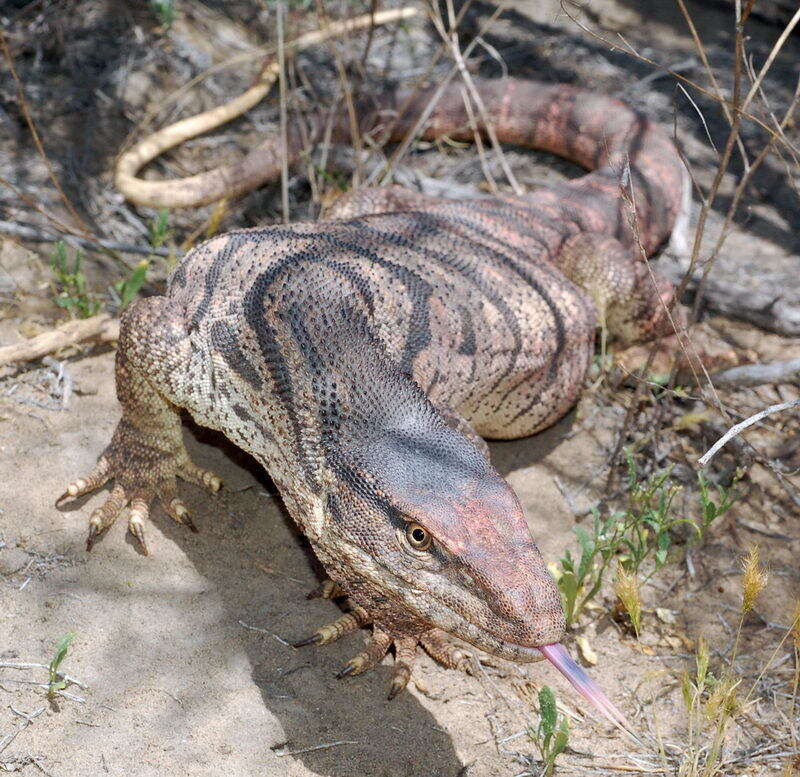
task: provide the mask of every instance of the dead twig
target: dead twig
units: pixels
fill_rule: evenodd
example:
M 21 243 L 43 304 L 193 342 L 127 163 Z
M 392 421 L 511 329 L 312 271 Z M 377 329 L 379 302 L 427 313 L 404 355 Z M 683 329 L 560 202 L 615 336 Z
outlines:
M 129 199 L 137 203 L 159 207 L 193 207 L 227 197 L 233 197 L 250 190 L 272 177 L 273 171 L 262 158 L 272 147 L 274 141 L 268 140 L 250 151 L 244 160 L 184 178 L 159 181 L 146 180 L 137 176 L 142 167 L 161 154 L 191 138 L 212 130 L 242 115 L 263 99 L 281 74 L 277 58 L 263 69 L 255 84 L 233 100 L 207 111 L 169 125 L 143 139 L 120 156 L 115 167 L 115 182 L 118 189 Z M 304 34 L 284 44 L 284 57 L 294 56 L 301 50 L 335 37 L 358 31 L 367 27 L 405 20 L 419 15 L 415 7 L 403 7 L 334 22 L 323 29 Z
M 467 68 L 464 57 L 461 52 L 458 34 L 455 27 L 455 13 L 453 7 L 452 0 L 447 0 L 447 4 L 450 27 L 450 34 L 445 30 L 443 21 L 438 13 L 433 14 L 433 22 L 443 40 L 449 42 L 451 53 L 456 64 L 458 71 L 481 118 L 484 130 L 490 141 L 500 163 L 502 169 L 515 194 L 520 196 L 524 193 L 522 188 L 517 181 L 507 161 L 483 101 Z
M 623 46 L 601 35 L 588 27 L 566 9 L 566 0 L 562 0 L 561 9 L 579 28 L 595 39 L 614 50 L 624 53 L 669 75 L 707 97 L 718 103 L 725 103 L 729 108 L 733 107 L 732 102 L 723 98 L 719 98 L 716 94 L 671 68 L 665 66 L 637 52 L 631 48 Z M 739 112 L 741 117 L 752 121 L 771 136 L 779 134 L 764 121 L 757 116 L 740 107 Z M 786 138 L 780 138 L 782 145 L 796 153 L 800 153 L 799 149 Z
M 57 178 L 43 146 L 28 106 L 22 83 L 17 74 L 12 56 L 7 44 L 5 36 L 0 28 L 0 45 L 17 89 L 19 105 L 29 129 L 36 148 L 48 172 L 48 176 L 59 194 L 66 208 L 84 234 L 91 234 L 91 232 L 75 209 L 63 190 Z
M 381 172 L 379 186 L 387 185 L 391 180 L 393 169 L 405 155 L 438 103 L 441 96 L 458 71 L 458 65 L 454 64 L 451 68 L 441 79 L 438 87 L 433 94 L 425 108 L 419 115 L 415 123 L 399 144 Z M 470 42 L 461 55 L 464 60 L 469 57 L 481 38 L 507 7 L 507 0 L 501 0 L 488 19 L 482 26 L 477 36 Z M 469 3 L 463 6 L 456 21 L 456 26 Z M 401 106 L 398 112 L 402 116 L 408 103 Z M 438 56 L 433 59 L 438 60 Z
M 279 87 L 280 135 L 283 148 L 287 149 L 287 100 L 285 46 L 284 31 L 284 18 L 285 12 L 284 3 L 281 1 L 276 4 L 278 47 L 278 75 Z M 288 224 L 290 220 L 288 185 L 288 156 L 285 152 L 281 157 L 281 192 L 282 214 L 284 224 Z
M 30 714 L 24 714 L 12 708 L 12 711 L 24 718 L 24 722 L 12 732 L 4 737 L 0 742 L 0 752 L 6 749 L 11 742 L 25 729 L 33 723 L 35 718 L 42 714 L 46 708 L 42 707 Z
M 0 233 L 11 235 L 34 242 L 54 243 L 62 241 L 90 249 L 100 249 L 148 256 L 155 255 L 167 258 L 170 254 L 169 249 L 162 247 L 148 247 L 102 239 L 91 239 L 72 235 L 56 234 L 35 226 L 0 220 Z
M 96 339 L 103 343 L 117 340 L 119 336 L 119 320 L 112 318 L 107 314 L 101 314 L 87 319 L 70 321 L 54 329 L 22 342 L 0 348 L 0 367 L 13 363 L 31 361 L 70 345 L 92 339 Z
M 715 386 L 725 388 L 734 388 L 753 387 L 768 384 L 800 384 L 800 358 L 761 364 L 752 364 L 734 367 L 712 375 L 711 378 Z
M 703 456 L 698 459 L 698 463 L 704 467 L 729 440 L 738 435 L 745 429 L 749 427 L 768 416 L 800 405 L 800 399 L 796 399 L 784 403 L 772 405 L 759 412 L 730 428 Z
M 351 744 L 357 744 L 357 742 L 352 740 L 340 740 L 335 742 L 326 743 L 297 750 L 276 753 L 276 757 L 281 757 L 294 756 L 326 749 L 342 745 Z

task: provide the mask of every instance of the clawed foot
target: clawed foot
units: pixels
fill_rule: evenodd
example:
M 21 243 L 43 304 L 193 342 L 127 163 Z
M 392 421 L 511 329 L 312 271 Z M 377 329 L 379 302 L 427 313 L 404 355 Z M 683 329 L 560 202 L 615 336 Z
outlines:
M 395 660 L 388 698 L 393 699 L 406 687 L 411 677 L 419 644 L 435 660 L 448 668 L 456 669 L 471 674 L 476 674 L 477 662 L 473 655 L 457 646 L 446 633 L 438 629 L 432 629 L 418 636 L 393 637 L 377 626 L 373 626 L 373 633 L 364 650 L 349 660 L 337 674 L 337 679 L 361 674 L 373 668 L 382 660 L 394 644 Z M 321 646 L 334 641 L 369 624 L 371 619 L 367 611 L 354 604 L 348 613 L 325 625 L 308 637 L 293 643 L 296 648 L 311 645 Z M 347 595 L 333 581 L 326 581 L 316 590 L 308 597 L 337 598 Z
M 213 493 L 220 490 L 222 482 L 218 476 L 195 465 L 184 451 L 176 455 L 161 454 L 151 449 L 145 451 L 126 445 L 116 436 L 91 473 L 70 483 L 66 490 L 55 502 L 57 508 L 68 500 L 83 496 L 101 487 L 113 478 L 115 483 L 106 501 L 92 513 L 89 522 L 89 531 L 86 542 L 86 550 L 90 551 L 98 537 L 112 525 L 125 507 L 130 505 L 128 529 L 138 542 L 143 553 L 149 555 L 145 532 L 145 526 L 153 503 L 158 497 L 170 518 L 194 532 L 198 531 L 184 503 L 177 495 L 177 477 L 199 485 Z

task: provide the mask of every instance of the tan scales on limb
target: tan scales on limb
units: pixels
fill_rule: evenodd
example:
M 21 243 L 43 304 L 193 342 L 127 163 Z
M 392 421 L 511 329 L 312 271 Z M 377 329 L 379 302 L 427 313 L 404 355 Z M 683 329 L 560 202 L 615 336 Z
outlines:
M 125 507 L 130 506 L 128 529 L 138 542 L 143 553 L 149 554 L 145 528 L 153 501 L 159 497 L 171 519 L 197 532 L 183 501 L 177 495 L 177 478 L 181 477 L 214 493 L 222 486 L 221 479 L 213 473 L 199 467 L 192 462 L 184 446 L 178 409 L 150 383 L 147 338 L 157 338 L 165 325 L 162 305 L 142 299 L 130 307 L 121 321 L 120 344 L 116 360 L 117 391 L 122 407 L 122 415 L 109 445 L 90 474 L 71 483 L 56 504 L 90 493 L 113 478 L 114 487 L 105 502 L 91 514 L 86 547 L 90 551 L 98 537 L 110 528 Z M 180 358 L 180 346 L 169 348 L 173 359 Z

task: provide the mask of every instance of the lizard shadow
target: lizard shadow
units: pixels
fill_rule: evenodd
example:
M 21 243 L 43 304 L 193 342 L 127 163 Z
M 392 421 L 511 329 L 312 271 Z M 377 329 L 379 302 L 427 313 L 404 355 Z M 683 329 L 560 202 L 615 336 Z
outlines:
M 515 470 L 523 469 L 544 459 L 570 434 L 576 419 L 576 410 L 573 409 L 553 425 L 533 435 L 515 440 L 501 441 L 489 441 L 490 452 L 492 463 L 497 470 L 505 477 Z
M 353 679 L 336 680 L 336 672 L 365 645 L 361 634 L 348 635 L 325 647 L 292 648 L 289 642 L 305 637 L 342 614 L 332 601 L 305 599 L 324 576 L 307 543 L 285 510 L 272 481 L 259 464 L 220 435 L 189 423 L 185 442 L 197 464 L 217 471 L 227 486 L 217 497 L 208 497 L 192 486 L 182 487 L 181 492 L 201 531 L 197 536 L 172 523 L 159 509 L 154 516 L 159 529 L 182 548 L 198 572 L 212 583 L 232 621 L 242 627 L 238 649 L 246 654 L 252 677 L 268 713 L 276 719 L 284 736 L 268 746 L 277 755 L 286 755 L 287 774 L 294 759 L 300 760 L 310 772 L 328 777 L 456 776 L 465 768 L 449 736 L 441 732 L 441 722 L 408 691 L 391 701 L 386 700 L 392 666 L 384 665 Z

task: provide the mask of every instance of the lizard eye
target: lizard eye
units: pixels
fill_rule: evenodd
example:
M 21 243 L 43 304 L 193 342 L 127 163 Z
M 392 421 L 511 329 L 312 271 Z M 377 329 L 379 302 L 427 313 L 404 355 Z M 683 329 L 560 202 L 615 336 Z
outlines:
M 408 524 L 406 531 L 406 538 L 411 547 L 419 551 L 425 551 L 432 545 L 432 538 L 428 531 L 418 524 L 413 522 Z

